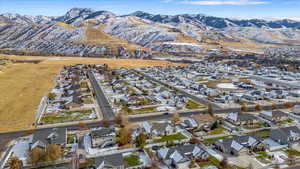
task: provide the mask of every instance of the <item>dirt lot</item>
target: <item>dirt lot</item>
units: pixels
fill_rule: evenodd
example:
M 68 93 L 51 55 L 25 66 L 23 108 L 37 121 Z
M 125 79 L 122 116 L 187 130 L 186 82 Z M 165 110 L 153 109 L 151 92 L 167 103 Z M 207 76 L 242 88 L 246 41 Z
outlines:
M 148 66 L 161 66 L 172 65 L 173 63 L 163 61 L 128 59 L 107 59 L 85 58 L 50 57 L 12 56 L 8 56 L 13 59 L 30 61 L 33 60 L 40 60 L 41 62 L 36 64 L 32 63 L 17 63 L 7 66 L 0 74 L 0 125 L 0 131 L 5 131 L 29 128 L 34 120 L 34 114 L 42 97 L 48 93 L 54 85 L 54 78 L 63 65 L 81 64 L 108 64 L 112 68 L 122 67 L 133 68 Z M 7 56 L 0 55 L 0 57 L 8 57 Z

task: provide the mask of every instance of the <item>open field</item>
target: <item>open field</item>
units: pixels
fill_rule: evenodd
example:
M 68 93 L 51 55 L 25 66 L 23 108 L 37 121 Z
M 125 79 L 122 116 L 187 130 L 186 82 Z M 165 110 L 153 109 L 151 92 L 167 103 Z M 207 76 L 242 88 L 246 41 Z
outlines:
M 57 74 L 62 66 L 76 64 L 108 64 L 112 68 L 126 67 L 127 68 L 133 68 L 149 66 L 159 66 L 174 65 L 176 64 L 164 61 L 129 59 L 109 59 L 87 58 L 54 57 L 44 57 L 22 56 L 8 56 L 0 55 L 0 57 L 8 57 L 17 60 L 40 60 L 41 62 L 36 64 L 32 63 L 18 63 L 10 65 L 2 72 L 0 74 L 0 89 L 1 93 L 0 102 L 0 131 L 5 131 L 29 128 L 34 120 L 35 112 L 42 97 L 50 91 L 54 84 L 54 78 Z

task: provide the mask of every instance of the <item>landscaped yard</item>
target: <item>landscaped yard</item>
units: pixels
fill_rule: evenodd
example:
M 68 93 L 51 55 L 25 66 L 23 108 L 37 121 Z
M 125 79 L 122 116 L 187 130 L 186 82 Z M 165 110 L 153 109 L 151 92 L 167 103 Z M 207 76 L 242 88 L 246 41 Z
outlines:
M 206 135 L 213 135 L 220 134 L 224 133 L 226 129 L 222 126 L 220 125 L 218 125 L 218 127 L 208 132 Z
M 209 161 L 204 162 L 200 162 L 198 163 L 199 167 L 213 166 L 220 167 L 220 163 L 215 157 L 211 156 L 209 156 Z
M 261 162 L 266 164 L 271 162 L 269 159 L 269 157 L 265 151 L 263 151 L 255 153 L 258 155 L 256 156 L 257 160 L 259 160 Z
M 263 123 L 256 123 L 258 124 L 248 125 L 243 126 L 243 128 L 248 129 L 256 129 L 260 128 L 265 127 L 265 124 Z
M 291 149 L 287 149 L 286 151 L 285 149 L 285 153 L 289 155 L 298 156 L 300 156 L 300 152 L 296 150 Z
M 180 133 L 178 133 L 176 134 L 171 135 L 163 136 L 159 139 L 154 140 L 153 142 L 155 143 L 164 142 L 174 141 L 179 140 L 185 139 L 187 138 Z
M 94 112 L 91 110 L 80 110 L 78 111 L 63 111 L 55 114 L 51 114 L 43 116 L 41 119 L 41 123 L 46 124 L 50 124 L 54 123 L 65 122 L 77 120 L 82 120 L 89 119 L 89 116 Z
M 286 120 L 281 121 L 277 124 L 282 125 L 292 123 L 294 121 L 292 119 L 288 119 Z
M 207 145 L 211 145 L 212 144 L 218 140 L 223 139 L 230 137 L 231 136 L 221 136 L 223 137 L 218 137 L 206 139 L 204 139 L 203 144 Z
M 270 136 L 270 130 L 269 129 L 266 129 L 258 131 L 248 133 L 246 134 L 253 135 L 259 137 L 265 138 Z
M 133 109 L 133 113 L 141 113 L 152 112 L 156 111 L 157 106 L 147 106 L 149 107 L 145 107 L 137 109 Z
M 185 107 L 187 108 L 185 109 L 198 109 L 202 107 L 201 105 L 194 101 L 189 99 L 187 102 Z
M 132 154 L 127 156 L 126 157 L 125 155 L 124 160 L 128 167 L 130 167 L 137 166 L 142 164 L 142 162 L 140 162 L 140 160 L 139 156 Z

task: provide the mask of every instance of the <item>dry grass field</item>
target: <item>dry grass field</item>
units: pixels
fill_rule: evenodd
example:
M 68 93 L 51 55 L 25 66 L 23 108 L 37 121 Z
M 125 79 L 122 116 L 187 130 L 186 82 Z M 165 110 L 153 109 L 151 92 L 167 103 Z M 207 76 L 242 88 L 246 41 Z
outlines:
M 109 59 L 87 58 L 52 57 L 8 56 L 12 59 L 19 60 L 40 60 L 41 62 L 36 64 L 32 63 L 18 63 L 12 64 L 5 68 L 3 72 L 0 72 L 0 131 L 6 131 L 30 128 L 30 127 L 34 120 L 35 112 L 42 97 L 50 91 L 54 84 L 54 78 L 57 74 L 63 65 L 82 64 L 108 64 L 112 68 L 117 68 L 122 67 L 133 68 L 149 66 L 159 66 L 174 65 L 174 63 L 163 61 L 128 59 Z M 8 57 L 6 56 L 0 55 L 0 57 Z

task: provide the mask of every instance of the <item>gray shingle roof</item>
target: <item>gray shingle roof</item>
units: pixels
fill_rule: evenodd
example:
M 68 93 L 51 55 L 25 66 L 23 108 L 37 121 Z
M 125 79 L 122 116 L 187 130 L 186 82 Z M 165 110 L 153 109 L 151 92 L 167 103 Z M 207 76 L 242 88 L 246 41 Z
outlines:
M 105 166 L 113 167 L 114 169 L 114 167 L 123 166 L 124 164 L 124 162 L 123 157 L 121 153 L 117 154 L 110 155 L 98 157 L 96 159 L 96 167 L 100 167 L 99 166 L 104 163 Z
M 104 136 L 109 135 L 114 132 L 114 129 L 108 128 L 100 128 L 102 129 L 92 130 L 91 132 L 91 136 L 94 137 L 100 137 Z
M 43 142 L 45 144 L 61 144 L 61 145 L 66 143 L 66 135 L 67 129 L 65 128 L 52 128 L 54 129 L 40 130 L 39 130 L 34 133 L 32 142 L 33 144 L 39 141 Z

